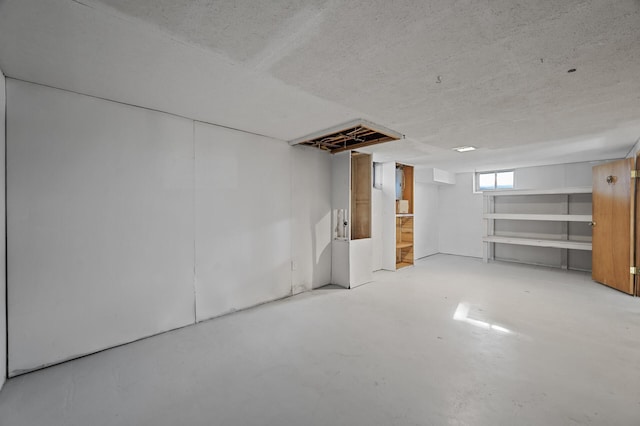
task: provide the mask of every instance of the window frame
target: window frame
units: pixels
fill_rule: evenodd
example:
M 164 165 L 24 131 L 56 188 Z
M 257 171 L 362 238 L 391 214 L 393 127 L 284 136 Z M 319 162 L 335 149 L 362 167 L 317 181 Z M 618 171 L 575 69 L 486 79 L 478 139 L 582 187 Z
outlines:
M 372 185 L 373 189 L 381 190 L 383 185 L 383 166 L 382 168 L 383 163 L 381 162 L 372 161 Z
M 473 181 L 474 187 L 474 193 L 481 193 L 487 191 L 495 191 L 515 189 L 516 187 L 516 176 L 515 169 L 504 169 L 500 170 L 486 171 L 479 172 L 475 172 Z M 498 187 L 498 173 L 513 173 L 513 182 L 511 187 L 501 188 Z M 493 173 L 494 179 L 494 183 L 493 188 L 480 188 L 480 175 L 489 175 Z

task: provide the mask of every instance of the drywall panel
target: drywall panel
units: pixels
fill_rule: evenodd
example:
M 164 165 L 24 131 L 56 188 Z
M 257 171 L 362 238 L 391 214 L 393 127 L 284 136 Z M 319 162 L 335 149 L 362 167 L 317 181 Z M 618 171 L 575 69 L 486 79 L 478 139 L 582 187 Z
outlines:
M 438 240 L 439 236 L 438 225 L 438 187 L 432 184 L 416 183 L 414 190 L 414 253 L 416 259 L 438 253 Z
M 438 227 L 439 231 L 438 246 L 441 253 L 478 257 L 482 257 L 483 250 L 482 245 L 483 226 L 482 219 L 483 195 L 473 192 L 473 173 L 461 173 L 456 175 L 456 184 L 438 186 Z
M 535 189 L 591 186 L 592 168 L 593 164 L 590 162 L 575 163 L 521 168 L 515 170 L 515 180 L 514 184 L 516 189 Z
M 284 142 L 207 124 L 195 123 L 195 244 L 196 310 L 199 321 L 287 296 L 292 293 L 291 220 L 291 147 Z
M 331 279 L 331 155 L 314 148 L 296 146 L 291 148 L 292 158 L 292 177 L 293 197 L 292 201 L 293 223 L 293 290 L 294 294 L 323 286 L 330 283 Z
M 193 265 L 193 169 L 192 122 L 177 117 L 50 88 L 7 79 L 7 157 L 9 366 L 12 375 L 100 350 L 194 322 Z
M 6 367 L 6 355 L 7 351 L 6 332 L 6 256 L 6 245 L 2 243 L 6 237 L 6 230 L 5 226 L 0 225 L 0 389 L 2 388 L 7 374 Z M 0 224 L 5 222 L 5 127 L 6 100 L 5 79 L 4 75 L 0 69 Z
M 383 222 L 382 211 L 383 203 L 382 205 L 383 193 L 381 189 L 373 188 L 372 193 L 372 270 L 377 271 L 382 269 L 383 257 Z
M 396 212 L 395 183 L 396 162 L 386 162 L 382 164 L 383 174 L 383 178 L 381 204 L 382 229 L 382 268 L 386 270 L 396 271 Z
M 337 230 L 343 225 L 338 223 L 338 210 L 344 209 L 346 221 L 350 221 L 350 192 L 351 170 L 351 153 L 348 151 L 331 155 L 331 190 L 332 222 L 332 262 L 331 283 L 348 288 L 350 276 L 349 265 L 349 252 L 350 226 L 345 227 L 347 231 L 345 238 L 340 240 L 336 239 L 337 235 Z
M 331 283 L 348 289 L 350 286 L 350 271 L 349 266 L 350 262 L 349 249 L 349 241 L 334 239 L 332 242 L 332 260 Z
M 372 260 L 372 242 L 370 238 L 363 238 L 365 239 L 351 240 L 349 243 L 349 288 L 353 288 L 369 282 L 373 281 L 373 272 L 371 264 Z
M 455 174 L 441 169 L 435 168 L 424 168 L 420 169 L 416 169 L 415 174 L 415 181 L 418 183 L 447 184 L 455 184 Z

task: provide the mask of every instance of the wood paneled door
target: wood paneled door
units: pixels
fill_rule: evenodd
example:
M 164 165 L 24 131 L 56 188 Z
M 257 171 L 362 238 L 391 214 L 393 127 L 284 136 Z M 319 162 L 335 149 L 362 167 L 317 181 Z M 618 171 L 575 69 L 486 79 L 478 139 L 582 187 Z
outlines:
M 592 278 L 596 281 L 629 294 L 634 294 L 635 276 L 631 274 L 630 267 L 635 265 L 635 200 L 636 196 L 635 191 L 636 183 L 631 174 L 635 167 L 635 158 L 630 158 L 599 165 L 593 167 L 593 211 Z
M 636 183 L 635 206 L 636 206 L 635 211 L 635 266 L 640 268 L 640 187 Z M 635 296 L 640 297 L 640 274 L 636 273 L 635 278 Z M 636 167 L 640 166 L 640 152 L 637 153 L 636 160 Z

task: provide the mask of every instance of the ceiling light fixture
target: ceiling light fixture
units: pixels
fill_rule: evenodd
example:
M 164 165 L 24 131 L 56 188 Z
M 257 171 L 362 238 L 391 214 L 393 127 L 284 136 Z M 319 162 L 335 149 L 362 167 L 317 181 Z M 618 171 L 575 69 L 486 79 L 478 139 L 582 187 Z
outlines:
M 472 146 L 464 146 L 460 147 L 454 148 L 452 149 L 459 152 L 467 152 L 476 150 L 476 148 Z

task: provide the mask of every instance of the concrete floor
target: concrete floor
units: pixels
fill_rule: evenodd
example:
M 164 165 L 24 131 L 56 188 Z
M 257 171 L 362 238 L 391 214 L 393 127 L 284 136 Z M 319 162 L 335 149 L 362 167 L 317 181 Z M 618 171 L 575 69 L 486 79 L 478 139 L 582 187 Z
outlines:
M 640 300 L 591 282 L 589 274 L 502 263 L 484 264 L 478 259 L 439 255 L 418 261 L 415 267 L 396 272 L 376 272 L 375 282 L 353 290 L 322 289 L 165 334 L 9 380 L 0 394 L 0 426 L 204 425 L 640 425 Z

